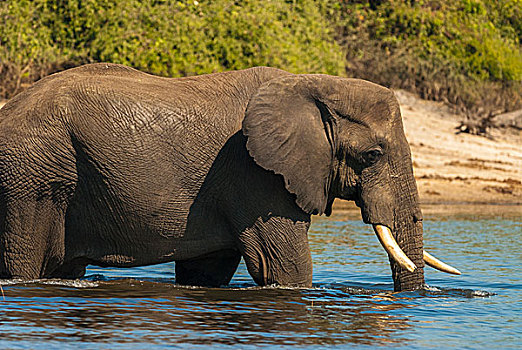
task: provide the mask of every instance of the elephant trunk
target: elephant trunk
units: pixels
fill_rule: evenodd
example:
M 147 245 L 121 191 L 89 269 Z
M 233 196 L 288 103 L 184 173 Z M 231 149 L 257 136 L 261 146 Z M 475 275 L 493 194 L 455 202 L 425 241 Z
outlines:
M 425 284 L 424 279 L 423 237 L 422 214 L 420 208 L 417 188 L 413 173 L 409 152 L 405 152 L 402 157 L 394 157 L 401 162 L 394 163 L 392 159 L 389 163 L 389 177 L 384 181 L 376 183 L 372 178 L 361 183 L 360 198 L 356 202 L 361 209 L 362 216 L 365 223 L 372 224 L 377 235 L 383 246 L 388 253 L 393 277 L 395 291 L 413 290 L 423 288 Z
M 390 263 L 395 291 L 413 290 L 423 288 L 425 284 L 424 279 L 423 242 L 423 227 L 420 215 L 420 209 L 415 207 L 419 214 L 412 212 L 412 207 L 408 205 L 399 205 L 396 210 L 394 222 L 395 222 L 394 235 L 399 246 L 407 257 L 411 260 L 416 267 L 414 271 L 410 271 L 402 266 L 397 260 L 390 256 Z
M 424 288 L 424 263 L 434 268 L 450 274 L 461 275 L 460 271 L 440 261 L 423 250 L 423 235 L 422 214 L 420 209 L 418 192 L 410 161 L 403 160 L 410 159 L 409 151 L 405 156 L 399 157 L 403 162 L 397 164 L 391 163 L 390 170 L 390 176 L 385 185 L 362 185 L 361 200 L 358 204 L 361 208 L 364 221 L 373 225 L 375 232 L 384 248 L 389 255 L 395 291 L 414 290 Z
M 423 232 L 422 215 L 419 202 L 419 197 L 411 163 L 411 155 L 408 151 L 407 153 L 396 166 L 392 163 L 391 167 L 393 179 L 391 184 L 394 195 L 393 218 L 393 233 L 398 244 L 404 253 L 417 268 L 413 271 L 409 271 L 405 268 L 400 266 L 398 262 L 390 256 L 390 262 L 395 291 L 412 290 L 423 288 L 425 284 L 424 277 L 423 242 Z M 408 158 L 408 162 L 403 160 Z

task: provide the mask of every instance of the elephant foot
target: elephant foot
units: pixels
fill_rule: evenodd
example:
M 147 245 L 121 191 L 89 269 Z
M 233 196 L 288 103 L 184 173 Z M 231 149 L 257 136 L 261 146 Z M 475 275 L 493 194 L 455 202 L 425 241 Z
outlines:
M 217 287 L 227 285 L 232 278 L 238 266 L 241 259 L 241 255 L 239 251 L 232 249 L 228 249 L 201 256 L 193 259 L 176 261 L 175 267 L 176 279 L 176 284 L 196 286 Z
M 76 279 L 80 278 L 84 276 L 86 272 L 86 268 L 87 262 L 71 261 L 73 262 L 68 262 L 63 264 L 55 269 L 51 272 L 45 274 L 44 278 L 51 278 L 72 279 Z

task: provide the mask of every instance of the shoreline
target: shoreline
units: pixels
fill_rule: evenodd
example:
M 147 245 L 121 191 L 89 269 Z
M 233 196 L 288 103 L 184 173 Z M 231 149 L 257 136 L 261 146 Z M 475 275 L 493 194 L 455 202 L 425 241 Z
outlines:
M 513 208 L 520 207 L 521 211 L 520 214 L 522 217 L 522 202 L 510 202 L 506 203 L 492 202 L 442 202 L 438 201 L 432 202 L 422 202 L 421 200 L 420 207 L 434 207 L 438 206 L 443 207 L 480 207 L 478 206 L 487 207 L 499 207 Z M 360 209 L 356 206 L 354 201 L 349 201 L 336 199 L 333 206 L 334 210 L 351 211 L 357 211 Z
M 522 203 L 453 203 L 448 203 L 436 202 L 431 204 L 425 203 L 421 203 L 421 208 L 425 222 L 429 222 L 435 219 L 446 218 L 471 220 L 490 219 L 504 219 L 513 220 L 518 222 L 522 221 Z M 350 220 L 361 221 L 361 216 L 360 209 L 352 202 L 337 200 L 334 204 L 332 216 L 342 217 L 342 220 Z M 312 220 L 321 220 L 321 217 L 314 216 Z

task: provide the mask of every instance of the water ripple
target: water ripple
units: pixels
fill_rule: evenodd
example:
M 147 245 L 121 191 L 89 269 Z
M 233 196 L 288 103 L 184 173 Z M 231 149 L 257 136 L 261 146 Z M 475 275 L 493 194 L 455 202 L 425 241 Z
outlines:
M 7 299 L 1 303 L 0 323 L 2 328 L 0 348 L 92 348 L 131 349 L 177 347 L 202 348 L 230 348 L 288 347 L 321 348 L 325 346 L 370 349 L 375 347 L 398 348 L 517 348 L 522 334 L 521 304 L 522 276 L 518 273 L 521 263 L 520 224 L 512 218 L 480 218 L 453 217 L 425 221 L 425 241 L 430 250 L 464 271 L 464 276 L 452 277 L 430 269 L 426 270 L 427 288 L 419 291 L 394 293 L 386 256 L 368 226 L 356 221 L 345 221 L 346 216 L 315 219 L 310 234 L 310 244 L 314 261 L 314 283 L 312 288 L 255 287 L 243 264 L 227 288 L 200 288 L 175 285 L 174 263 L 123 270 L 90 267 L 87 276 L 80 280 L 0 281 Z

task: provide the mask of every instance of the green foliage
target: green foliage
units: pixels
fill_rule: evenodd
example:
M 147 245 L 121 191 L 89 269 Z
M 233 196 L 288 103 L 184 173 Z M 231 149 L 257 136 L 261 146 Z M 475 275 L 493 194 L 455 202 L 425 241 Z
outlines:
M 91 62 L 105 61 L 124 64 L 156 74 L 167 76 L 181 76 L 245 68 L 258 65 L 272 66 L 298 73 L 307 72 L 344 74 L 344 54 L 335 41 L 328 22 L 313 0 L 294 1 L 254 0 L 237 1 L 225 0 L 180 1 L 168 0 L 25 0 L 0 2 L 0 63 L 0 84 L 4 89 L 1 94 L 8 97 L 20 88 L 20 81 L 33 81 L 41 76 L 65 67 Z M 8 90 L 7 73 L 20 75 Z
M 459 107 L 464 112 L 507 110 L 522 107 L 522 0 L 373 0 L 369 1 L 329 0 L 184 0 L 20 0 L 0 2 L 0 97 L 9 97 L 41 77 L 58 70 L 85 63 L 104 61 L 120 63 L 163 76 L 184 76 L 264 65 L 276 67 L 299 73 L 325 73 L 360 77 L 391 87 L 412 90 L 426 98 L 442 100 Z
M 410 46 L 423 59 L 439 59 L 448 62 L 467 75 L 480 80 L 522 80 L 522 53 L 520 46 L 522 39 L 521 25 L 522 19 L 522 0 L 466 0 L 462 1 L 444 0 L 418 1 L 415 2 L 392 0 L 383 3 L 374 10 L 369 4 L 347 4 L 345 9 L 347 15 L 343 19 L 347 25 L 357 32 L 362 31 L 368 32 L 372 39 L 380 41 L 391 47 Z
M 386 1 L 343 1 L 336 20 L 338 24 L 337 37 L 347 51 L 347 67 L 349 74 L 368 79 L 392 87 L 416 91 L 426 98 L 441 100 L 454 104 L 462 111 L 472 114 L 478 112 L 485 114 L 522 107 L 522 51 L 520 45 L 522 41 L 522 0 L 428 0 L 420 1 L 390 0 Z

